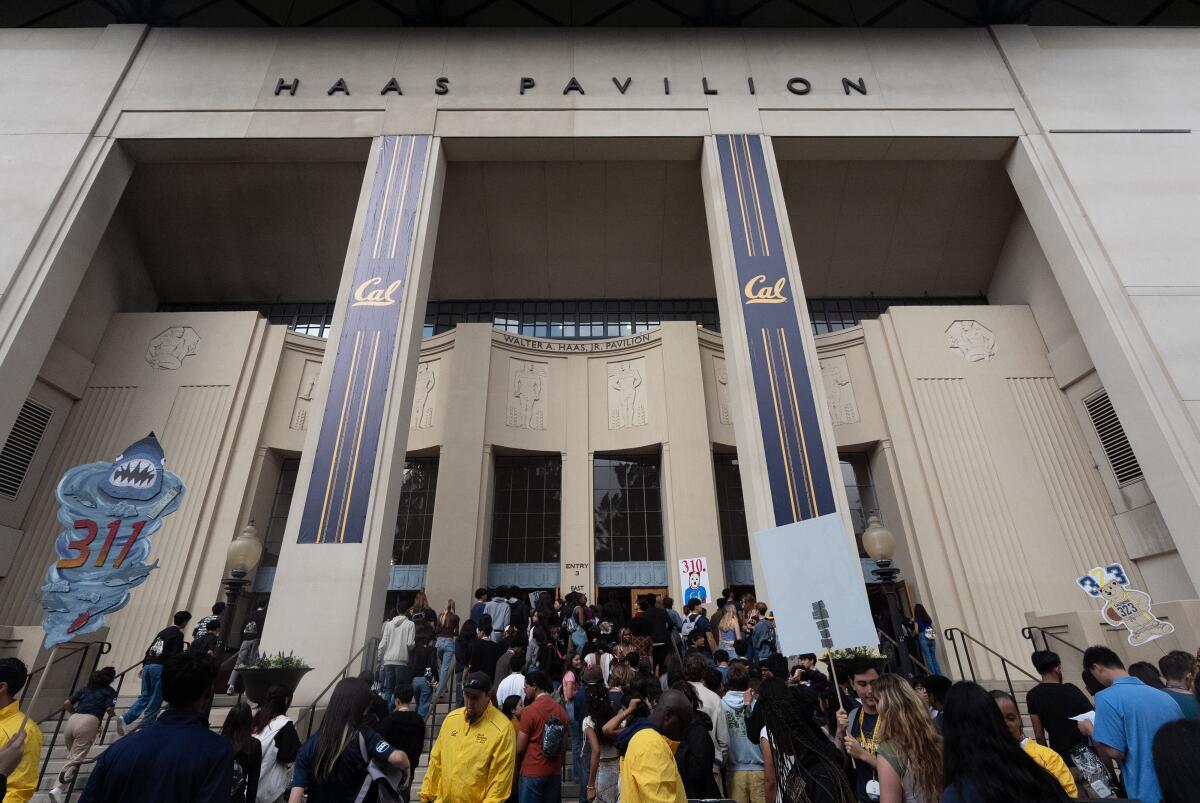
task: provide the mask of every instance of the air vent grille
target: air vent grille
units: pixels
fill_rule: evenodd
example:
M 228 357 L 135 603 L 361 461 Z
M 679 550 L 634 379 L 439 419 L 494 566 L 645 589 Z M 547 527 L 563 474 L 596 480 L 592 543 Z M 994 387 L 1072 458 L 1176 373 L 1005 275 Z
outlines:
M 53 415 L 53 409 L 31 399 L 26 399 L 0 454 L 0 497 L 15 499 L 19 493 L 35 455 Z
M 1123 486 L 1143 480 L 1143 473 L 1106 391 L 1102 390 L 1084 399 L 1083 403 L 1099 439 L 1111 469 L 1119 486 Z

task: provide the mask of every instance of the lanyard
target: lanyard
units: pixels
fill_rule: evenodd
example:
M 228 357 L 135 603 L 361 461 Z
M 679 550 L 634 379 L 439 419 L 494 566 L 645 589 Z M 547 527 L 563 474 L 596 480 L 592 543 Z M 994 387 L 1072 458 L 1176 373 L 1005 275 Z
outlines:
M 864 749 L 873 754 L 877 754 L 879 741 L 877 737 L 878 731 L 878 718 L 874 724 L 872 733 L 869 738 L 866 736 L 864 727 L 865 717 L 865 709 L 860 706 L 859 725 L 859 733 L 858 740 Z

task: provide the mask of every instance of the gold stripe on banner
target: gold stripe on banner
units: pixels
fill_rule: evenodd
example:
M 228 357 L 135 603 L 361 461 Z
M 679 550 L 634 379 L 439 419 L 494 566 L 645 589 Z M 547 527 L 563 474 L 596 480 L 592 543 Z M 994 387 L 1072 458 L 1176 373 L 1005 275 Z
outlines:
M 409 183 L 412 174 L 411 165 L 417 137 L 409 137 L 409 147 L 405 159 L 404 179 L 400 193 L 400 201 L 393 226 L 393 231 L 389 258 L 394 260 L 398 243 L 401 222 L 404 215 Z
M 795 482 L 786 435 L 786 428 L 783 422 L 778 383 L 775 372 L 773 351 L 770 346 L 769 331 L 765 329 L 761 330 L 765 353 L 769 381 L 772 393 L 777 430 L 787 481 L 791 509 L 796 521 L 799 516 L 795 494 Z
M 392 149 L 390 166 L 384 192 L 381 211 L 378 219 L 381 221 L 385 219 L 390 202 L 391 190 L 399 159 L 400 146 L 398 145 Z M 376 229 L 372 253 L 372 258 L 378 258 L 382 241 L 383 226 L 379 225 Z
M 759 232 L 761 239 L 763 256 L 771 256 L 770 252 L 768 238 L 762 210 L 762 203 L 748 141 L 749 137 L 744 134 L 741 138 L 746 160 L 747 170 L 749 181 L 752 186 Z
M 800 442 L 801 453 L 803 457 L 805 484 L 811 504 L 810 509 L 815 516 L 817 512 L 816 496 L 812 476 L 812 472 L 806 440 L 800 414 L 797 395 L 797 386 L 792 371 L 792 365 L 785 331 L 780 327 L 778 334 L 783 353 L 784 364 L 787 368 L 788 379 L 790 384 L 793 413 Z
M 353 456 L 350 464 L 351 468 L 347 481 L 342 518 L 338 536 L 339 543 L 344 543 L 345 533 L 351 501 L 354 491 L 354 485 L 361 447 L 363 433 L 373 380 L 381 335 L 381 331 L 376 331 L 372 345 L 371 354 L 366 373 L 366 385 L 363 394 L 363 400 L 360 412 Z
M 360 330 L 356 335 L 347 382 L 337 429 L 337 433 L 327 481 L 324 500 L 315 540 L 320 544 L 324 532 L 330 496 L 332 492 L 334 476 L 337 468 L 345 422 L 349 403 L 355 378 L 357 362 L 360 350 L 362 334 Z
M 754 251 L 752 242 L 750 236 L 750 231 L 747 217 L 745 196 L 737 163 L 737 153 L 733 144 L 733 137 L 731 136 L 728 141 L 738 195 L 738 201 L 742 222 L 745 242 L 748 256 L 754 256 Z

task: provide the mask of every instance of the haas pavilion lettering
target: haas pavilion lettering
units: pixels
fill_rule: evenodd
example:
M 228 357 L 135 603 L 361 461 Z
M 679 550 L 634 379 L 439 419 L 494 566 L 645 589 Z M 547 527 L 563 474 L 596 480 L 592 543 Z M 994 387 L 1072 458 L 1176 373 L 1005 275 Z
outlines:
M 744 86 L 719 86 L 704 76 L 697 81 L 680 82 L 685 89 L 698 87 L 704 95 L 737 94 L 756 95 L 758 91 L 753 77 L 746 77 Z M 794 76 L 781 83 L 788 93 L 799 96 L 808 95 L 813 89 L 812 81 L 800 76 Z M 625 95 L 635 83 L 634 76 L 611 76 L 611 85 L 602 82 L 602 91 Z M 868 95 L 868 88 L 864 78 L 841 77 L 841 88 L 845 95 Z M 274 95 L 297 96 L 302 80 L 298 77 L 287 78 L 280 77 L 276 82 Z M 521 76 L 513 82 L 518 95 L 534 94 L 543 91 L 535 77 Z M 405 94 L 402 85 L 397 78 L 391 77 L 377 89 L 372 86 L 363 91 L 385 95 L 394 94 L 401 97 Z M 355 91 L 343 77 L 337 77 L 325 90 L 327 95 L 352 95 Z M 562 86 L 561 95 L 577 94 L 583 96 L 589 91 L 579 79 L 572 75 Z M 447 75 L 435 78 L 431 90 L 436 96 L 451 94 L 452 81 Z M 671 78 L 663 76 L 661 80 L 661 93 L 669 96 L 672 92 Z M 650 80 L 658 93 L 658 78 Z M 552 83 L 548 91 L 557 91 L 558 83 Z M 592 85 L 592 91 L 601 92 Z

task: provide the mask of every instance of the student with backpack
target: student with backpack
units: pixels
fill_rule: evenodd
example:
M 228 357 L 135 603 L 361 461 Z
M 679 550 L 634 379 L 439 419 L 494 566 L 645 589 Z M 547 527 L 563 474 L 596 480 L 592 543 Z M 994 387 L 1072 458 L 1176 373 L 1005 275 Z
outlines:
M 516 751 L 520 767 L 519 795 L 520 803 L 560 803 L 562 763 L 570 748 L 567 730 L 568 717 L 565 708 L 550 695 L 552 685 L 547 675 L 539 670 L 532 670 L 526 673 L 525 692 L 527 703 L 522 713 L 516 740 Z

